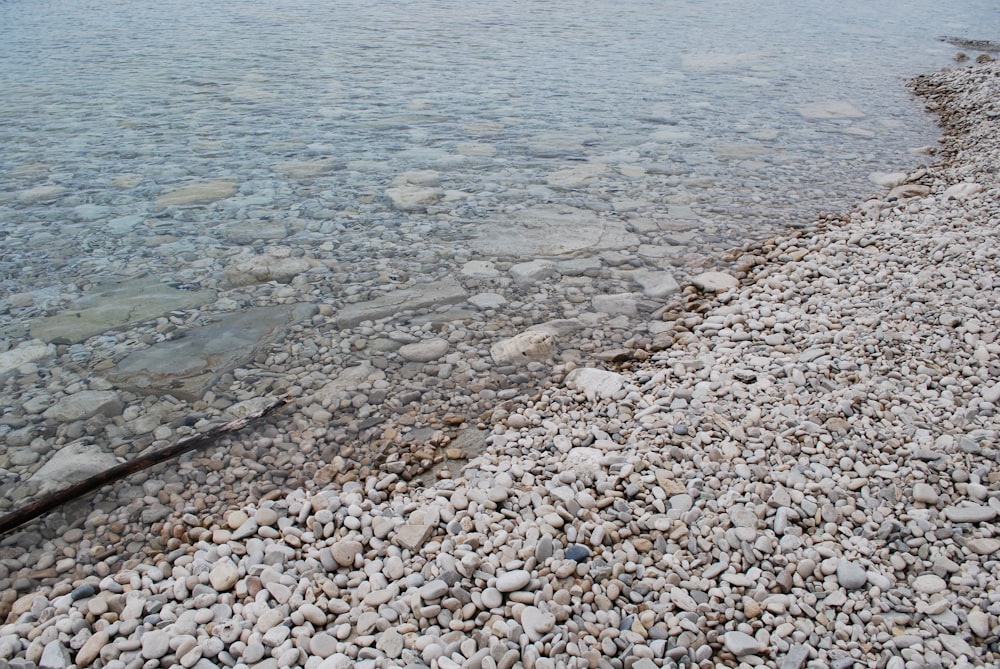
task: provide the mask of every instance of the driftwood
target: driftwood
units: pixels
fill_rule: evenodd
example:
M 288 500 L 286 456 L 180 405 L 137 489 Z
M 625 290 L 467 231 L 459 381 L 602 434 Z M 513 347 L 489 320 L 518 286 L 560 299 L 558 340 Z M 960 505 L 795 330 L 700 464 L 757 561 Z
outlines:
M 47 495 L 26 506 L 0 518 L 0 536 L 56 508 L 110 483 L 190 451 L 207 446 L 224 434 L 234 432 L 288 404 L 288 398 L 278 398 L 262 408 L 230 422 L 212 428 L 203 433 L 183 439 L 171 446 L 140 456 L 73 484 L 63 489 Z

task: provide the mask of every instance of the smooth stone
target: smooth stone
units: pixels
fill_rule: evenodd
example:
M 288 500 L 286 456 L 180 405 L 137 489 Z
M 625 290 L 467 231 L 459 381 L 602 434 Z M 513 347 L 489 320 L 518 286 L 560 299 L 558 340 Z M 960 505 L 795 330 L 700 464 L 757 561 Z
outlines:
M 108 632 L 102 630 L 95 633 L 85 642 L 76 655 L 75 660 L 75 664 L 79 667 L 85 667 L 89 666 L 96 660 L 100 653 L 101 649 L 109 643 L 110 639 Z
M 991 555 L 1000 551 L 1000 539 L 992 538 L 977 538 L 966 541 L 966 547 L 973 552 L 979 555 Z
M 376 648 L 384 653 L 391 659 L 399 658 L 402 653 L 404 645 L 404 638 L 395 628 L 389 628 L 376 639 Z
M 631 275 L 634 281 L 641 287 L 644 296 L 655 299 L 661 299 L 680 292 L 680 286 L 672 274 L 668 272 L 645 270 L 634 270 Z
M 336 315 L 336 322 L 339 327 L 346 328 L 354 327 L 366 320 L 374 321 L 397 314 L 402 311 L 420 311 L 441 306 L 465 302 L 467 295 L 462 285 L 452 278 L 432 283 L 419 284 L 410 288 L 393 291 L 370 301 L 345 305 Z
M 448 583 L 441 579 L 433 579 L 419 589 L 419 593 L 422 600 L 427 601 L 436 600 L 446 595 L 449 589 Z
M 171 206 L 176 206 L 207 203 L 232 196 L 236 193 L 236 181 L 231 179 L 217 179 L 197 182 L 171 190 L 164 191 L 156 200 L 155 207 L 161 209 Z
M 553 353 L 555 342 L 554 336 L 550 333 L 537 330 L 530 330 L 492 344 L 490 350 L 491 357 L 496 364 L 501 365 L 516 363 L 525 364 L 532 361 L 540 361 L 548 359 Z
M 357 556 L 361 555 L 363 551 L 363 547 L 360 542 L 351 540 L 342 540 L 335 543 L 331 548 L 331 553 L 335 561 L 342 567 L 351 567 L 355 564 Z
M 50 344 L 43 344 L 35 342 L 21 344 L 21 345 L 11 350 L 0 353 L 0 377 L 9 372 L 17 369 L 29 363 L 37 361 L 56 354 L 56 347 Z
M 993 520 L 997 515 L 997 511 L 994 507 L 979 505 L 964 505 L 956 506 L 946 507 L 943 512 L 946 517 L 951 521 L 957 523 L 969 523 L 988 522 Z
M 502 306 L 508 302 L 502 295 L 495 293 L 479 293 L 468 298 L 468 302 L 480 310 L 485 310 L 496 309 Z
M 565 383 L 568 388 L 584 393 L 589 401 L 593 402 L 598 400 L 611 398 L 623 388 L 626 382 L 625 377 L 618 373 L 594 368 L 578 368 L 571 371 L 565 379 Z
M 590 558 L 591 552 L 588 547 L 578 544 L 572 544 L 566 548 L 564 555 L 566 559 L 575 561 L 575 562 L 580 563 L 585 561 Z
M 227 266 L 224 272 L 228 287 L 236 287 L 247 286 L 274 281 L 280 283 L 291 283 L 295 277 L 308 271 L 317 265 L 315 261 L 307 258 L 290 256 L 283 253 L 271 252 L 273 253 L 249 254 L 237 256 L 232 263 Z
M 410 212 L 424 211 L 429 206 L 440 200 L 444 196 L 444 192 L 441 188 L 429 187 L 423 187 L 410 184 L 404 184 L 385 189 L 385 194 L 390 200 L 395 208 L 401 211 Z
M 968 612 L 968 622 L 970 630 L 978 637 L 984 638 L 990 634 L 991 624 L 990 616 L 977 609 Z
M 209 582 L 216 591 L 221 592 L 227 592 L 233 588 L 240 578 L 240 573 L 238 568 L 232 561 L 227 558 L 222 560 L 211 569 L 209 576 Z
M 279 516 L 277 512 L 267 506 L 256 510 L 253 516 L 254 521 L 258 524 L 258 527 L 274 525 L 278 520 Z
M 450 347 L 449 341 L 441 338 L 434 338 L 419 342 L 402 346 L 398 350 L 399 355 L 407 360 L 415 362 L 427 362 L 439 359 L 446 354 Z
M 741 282 L 735 277 L 724 272 L 710 271 L 698 274 L 692 278 L 692 284 L 699 290 L 703 292 L 721 293 L 738 288 Z
M 143 634 L 141 638 L 141 656 L 147 660 L 158 659 L 167 654 L 170 650 L 170 636 L 166 631 L 160 630 L 153 630 Z
M 64 446 L 51 455 L 44 465 L 27 479 L 39 487 L 39 492 L 44 494 L 62 488 L 66 485 L 110 469 L 120 464 L 114 454 L 103 450 L 99 445 L 76 442 Z
M 524 263 L 519 263 L 512 266 L 509 271 L 515 285 L 521 288 L 527 288 L 545 279 L 553 277 L 558 275 L 555 263 L 551 261 L 537 259 L 532 261 Z
M 944 192 L 944 198 L 964 199 L 970 197 L 983 191 L 983 187 L 980 183 L 965 182 L 949 186 Z
M 309 649 L 311 653 L 325 659 L 331 656 L 336 652 L 339 642 L 337 639 L 325 632 L 318 632 L 311 637 L 309 641 Z
M 755 638 L 743 632 L 737 631 L 729 631 L 724 634 L 723 640 L 725 645 L 728 650 L 738 657 L 746 655 L 757 654 L 760 650 L 760 645 Z
M 966 641 L 962 638 L 956 635 L 950 634 L 939 634 L 937 638 L 945 649 L 957 658 L 958 657 L 964 656 L 970 659 L 975 659 L 979 657 L 979 653 Z
M 543 611 L 534 606 L 528 606 L 523 609 L 520 620 L 525 632 L 532 642 L 537 642 L 555 626 L 556 618 L 552 613 Z
M 39 669 L 67 669 L 72 663 L 70 651 L 65 647 L 61 641 L 55 639 L 45 644 L 40 658 L 38 662 Z
M 61 423 L 66 423 L 89 418 L 95 415 L 100 414 L 110 417 L 119 416 L 122 412 L 123 406 L 118 393 L 111 391 L 88 390 L 72 394 L 61 399 L 41 414 L 44 418 Z
M 564 205 L 535 205 L 511 214 L 504 213 L 495 220 L 487 220 L 478 226 L 478 234 L 467 243 L 473 251 L 489 256 L 549 257 L 572 254 L 589 249 L 611 250 L 637 246 L 640 238 L 627 230 L 624 221 L 600 217 L 596 212 Z
M 912 585 L 913 589 L 917 592 L 925 594 L 944 593 L 947 589 L 947 583 L 940 577 L 934 574 L 924 574 L 914 579 Z
M 913 497 L 915 501 L 925 504 L 930 505 L 936 504 L 939 498 L 938 493 L 929 485 L 923 482 L 917 482 L 913 488 Z
M 513 570 L 504 573 L 497 577 L 495 586 L 498 591 L 502 593 L 508 593 L 520 590 L 527 586 L 531 580 L 531 576 L 529 572 L 525 570 Z
M 482 593 L 482 601 L 484 606 L 488 609 L 494 609 L 503 605 L 503 595 L 497 588 L 485 588 Z
M 836 572 L 838 583 L 848 591 L 858 590 L 866 585 L 868 580 L 866 571 L 859 565 L 851 561 L 843 560 L 838 564 Z

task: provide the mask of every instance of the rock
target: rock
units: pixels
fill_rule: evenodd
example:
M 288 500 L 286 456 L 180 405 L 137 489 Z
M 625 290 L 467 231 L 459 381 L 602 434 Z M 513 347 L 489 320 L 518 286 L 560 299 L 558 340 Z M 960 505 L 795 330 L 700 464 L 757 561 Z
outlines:
M 232 561 L 227 558 L 219 561 L 211 570 L 209 576 L 210 585 L 218 592 L 227 592 L 233 588 L 240 578 L 240 573 L 238 568 Z
M 990 635 L 991 621 L 990 616 L 977 609 L 974 609 L 968 612 L 968 622 L 970 630 L 979 638 L 984 638 Z
M 522 610 L 520 620 L 521 624 L 529 638 L 533 642 L 537 642 L 554 627 L 556 620 L 555 616 L 549 612 L 544 612 L 534 606 L 527 606 Z
M 246 286 L 273 281 L 280 283 L 289 283 L 297 276 L 317 266 L 316 261 L 303 257 L 295 257 L 282 253 L 264 253 L 238 257 L 236 261 L 224 269 L 228 287 L 237 287 Z
M 906 172 L 896 172 L 892 173 L 878 172 L 869 173 L 869 179 L 874 183 L 887 189 L 891 189 L 906 182 L 908 175 Z
M 418 551 L 427 541 L 433 533 L 435 529 L 433 525 L 415 524 L 404 524 L 397 528 L 396 533 L 393 538 L 393 542 L 399 546 L 414 551 Z
M 977 538 L 966 541 L 966 547 L 974 553 L 985 556 L 1000 552 L 1000 539 L 992 538 Z
M 251 359 L 259 349 L 281 339 L 290 324 L 310 317 L 315 308 L 312 304 L 252 308 L 222 316 L 210 324 L 185 330 L 184 336 L 129 353 L 112 369 L 104 373 L 108 379 L 122 388 L 145 394 L 170 394 L 182 399 L 199 400 L 219 376 Z
M 491 346 L 490 353 L 494 362 L 499 365 L 514 363 L 523 363 L 548 359 L 553 354 L 555 339 L 552 334 L 535 330 L 530 330 L 500 341 Z
M 72 394 L 61 399 L 41 414 L 47 419 L 62 423 L 67 423 L 88 418 L 100 414 L 110 417 L 116 416 L 121 414 L 123 407 L 117 393 L 113 391 L 105 391 L 89 390 Z
M 740 284 L 739 280 L 729 274 L 721 272 L 710 271 L 699 274 L 692 278 L 692 284 L 699 290 L 706 292 L 710 292 L 719 293 L 738 288 Z
M 601 163 L 584 163 L 571 168 L 556 171 L 548 175 L 546 181 L 550 186 L 567 189 L 578 189 L 587 187 L 592 180 L 608 171 L 608 165 Z
M 217 294 L 213 291 L 198 291 L 182 290 L 170 287 L 157 277 L 145 277 L 123 282 L 100 284 L 67 308 L 53 316 L 37 319 L 31 323 L 31 335 L 44 341 L 60 343 L 75 343 L 110 330 L 152 319 L 171 311 L 195 308 L 217 300 Z
M 904 184 L 894 188 L 889 192 L 888 197 L 891 198 L 903 199 L 917 197 L 925 197 L 930 194 L 930 187 L 918 184 Z
M 469 298 L 468 302 L 480 310 L 498 309 L 508 302 L 503 296 L 495 293 L 480 293 Z
M 311 637 L 309 641 L 309 650 L 311 654 L 316 655 L 324 659 L 329 657 L 335 653 L 338 645 L 337 639 L 325 632 L 318 632 Z
M 591 553 L 588 547 L 578 544 L 572 544 L 566 548 L 564 555 L 567 560 L 572 560 L 578 563 L 584 562 L 589 559 Z
M 376 648 L 384 653 L 388 658 L 393 659 L 399 658 L 402 653 L 404 645 L 404 637 L 394 628 L 389 628 L 378 637 L 376 641 Z
M 661 299 L 680 292 L 680 286 L 670 272 L 665 272 L 646 270 L 634 270 L 631 275 L 633 279 L 642 289 L 644 296 L 654 299 Z
M 594 368 L 579 368 L 572 371 L 567 375 L 565 383 L 568 388 L 584 393 L 589 401 L 593 402 L 598 400 L 611 398 L 625 386 L 625 377 L 618 373 Z
M 79 667 L 88 667 L 96 660 L 100 653 L 101 649 L 109 643 L 110 639 L 109 635 L 106 631 L 102 630 L 93 634 L 83 645 L 78 652 L 75 658 L 75 664 Z
M 377 320 L 398 314 L 403 311 L 418 311 L 444 305 L 460 303 L 466 301 L 467 295 L 463 287 L 456 281 L 448 279 L 441 281 L 417 285 L 410 288 L 393 291 L 371 301 L 349 304 L 343 307 L 336 317 L 336 324 L 342 328 L 354 327 L 366 320 Z
M 914 483 L 913 492 L 913 499 L 917 502 L 929 505 L 933 505 L 937 503 L 939 497 L 937 492 L 929 485 L 923 482 Z
M 356 561 L 357 557 L 363 553 L 363 547 L 360 542 L 353 540 L 339 540 L 331 546 L 331 553 L 335 561 L 342 567 L 353 567 Z
M 289 177 L 302 179 L 315 177 L 329 172 L 339 168 L 340 164 L 335 160 L 331 158 L 318 158 L 316 159 L 294 160 L 281 161 L 274 164 L 274 170 Z
M 440 338 L 433 338 L 419 342 L 402 346 L 398 350 L 399 355 L 407 360 L 417 362 L 427 362 L 439 359 L 445 355 L 451 346 L 447 340 Z
M 53 201 L 62 195 L 66 190 L 63 186 L 55 185 L 42 185 L 30 189 L 19 191 L 17 195 L 18 201 L 24 204 L 32 204 Z
M 997 515 L 997 511 L 994 507 L 979 505 L 971 505 L 954 506 L 946 507 L 943 512 L 947 519 L 955 523 L 968 523 L 991 522 Z
M 521 288 L 527 288 L 544 279 L 557 276 L 556 266 L 553 262 L 545 260 L 534 260 L 529 262 L 516 264 L 511 267 L 509 272 L 515 284 Z
M 638 245 L 639 238 L 626 230 L 624 222 L 600 217 L 594 211 L 559 205 L 537 205 L 509 214 L 504 214 L 501 219 L 484 221 L 479 227 L 479 233 L 468 242 L 472 250 L 488 256 L 546 257 L 571 254 L 590 249 L 618 249 Z
M 723 639 L 725 647 L 732 653 L 738 657 L 755 654 L 760 651 L 760 645 L 755 638 L 745 633 L 737 631 L 730 631 L 725 633 Z
M 624 315 L 631 316 L 638 313 L 638 306 L 636 300 L 635 295 L 631 293 L 620 293 L 609 295 L 595 295 L 592 299 L 592 304 L 595 311 L 610 315 Z
M 38 663 L 38 669 L 67 669 L 72 663 L 70 651 L 58 640 L 52 640 L 45 645 Z
M 979 654 L 969 643 L 959 636 L 951 634 L 941 634 L 936 637 L 945 649 L 957 658 L 963 656 L 973 659 L 979 658 Z
M 496 267 L 494 263 L 490 261 L 484 261 L 474 260 L 466 262 L 462 267 L 461 272 L 462 276 L 473 277 L 488 278 L 490 279 L 500 277 L 500 272 Z
M 865 586 L 868 580 L 866 571 L 859 565 L 853 562 L 846 560 L 841 560 L 838 565 L 836 573 L 839 585 L 849 591 L 858 590 Z
M 165 630 L 151 630 L 144 633 L 140 639 L 141 643 L 141 654 L 144 659 L 148 660 L 161 658 L 170 651 L 170 636 Z
M 811 653 L 810 647 L 802 644 L 792 645 L 782 662 L 779 669 L 802 669 L 806 664 Z
M 42 493 L 49 492 L 62 488 L 67 484 L 76 482 L 112 468 L 120 464 L 114 454 L 106 451 L 94 444 L 75 442 L 62 447 L 49 457 L 45 464 L 30 476 L 29 480 L 39 486 Z
M 411 212 L 424 211 L 429 206 L 440 200 L 444 195 L 444 191 L 439 188 L 423 187 L 409 184 L 387 188 L 385 194 L 390 200 L 395 208 L 401 211 Z
M 983 186 L 977 183 L 964 182 L 950 186 L 945 191 L 943 195 L 947 198 L 962 199 L 970 197 L 983 191 Z
M 166 191 L 157 198 L 155 206 L 158 210 L 171 206 L 179 206 L 197 204 L 203 204 L 230 197 L 236 193 L 236 181 L 231 179 L 217 179 L 192 183 L 176 189 Z
M 56 350 L 55 346 L 35 341 L 24 343 L 13 349 L 0 353 L 0 379 L 7 373 L 16 369 L 26 364 L 33 362 L 55 355 Z
M 802 116 L 810 120 L 843 119 L 857 119 L 864 118 L 865 114 L 852 104 L 846 101 L 819 101 L 812 103 L 798 106 L 797 109 Z
M 916 592 L 927 594 L 944 593 L 947 589 L 947 583 L 940 577 L 934 574 L 924 574 L 914 579 L 912 586 Z
M 500 593 L 508 593 L 520 590 L 527 586 L 531 580 L 531 576 L 529 572 L 525 570 L 513 570 L 503 573 L 497 577 L 495 587 Z

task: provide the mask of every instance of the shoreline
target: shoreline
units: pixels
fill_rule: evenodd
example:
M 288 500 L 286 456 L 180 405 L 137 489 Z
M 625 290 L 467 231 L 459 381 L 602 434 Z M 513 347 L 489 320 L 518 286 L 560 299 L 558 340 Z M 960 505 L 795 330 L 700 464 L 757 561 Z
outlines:
M 403 664 L 550 667 L 610 666 L 643 669 L 681 660 L 708 666 L 760 665 L 800 668 L 813 658 L 830 667 L 880 663 L 895 669 L 929 663 L 968 667 L 999 662 L 996 566 L 1000 555 L 1000 478 L 997 474 L 998 329 L 987 222 L 997 214 L 995 104 L 999 67 L 989 64 L 917 78 L 925 96 L 934 85 L 944 108 L 949 162 L 931 167 L 911 184 L 928 187 L 928 196 L 868 202 L 837 225 L 785 235 L 761 246 L 740 287 L 675 320 L 667 348 L 619 373 L 569 373 L 567 384 L 547 386 L 534 400 L 492 411 L 488 451 L 459 477 L 426 489 L 398 486 L 391 471 L 335 490 L 286 491 L 202 528 L 195 508 L 180 524 L 161 528 L 167 539 L 159 558 L 20 597 L 0 635 L 0 650 L 43 625 L 57 634 L 36 635 L 16 655 L 37 662 L 43 653 L 123 669 L 143 658 L 196 666 L 386 666 Z M 191 628 L 190 596 L 201 596 L 212 616 Z M 86 621 L 71 636 L 55 621 Z

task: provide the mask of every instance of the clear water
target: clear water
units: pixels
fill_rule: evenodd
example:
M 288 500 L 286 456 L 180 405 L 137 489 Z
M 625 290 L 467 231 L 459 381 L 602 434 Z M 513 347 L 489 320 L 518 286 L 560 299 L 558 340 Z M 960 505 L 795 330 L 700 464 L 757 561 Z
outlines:
M 781 0 L 536 2 L 400 1 L 93 2 L 86 0 L 0 1 L 0 331 L 8 347 L 28 338 L 27 325 L 35 318 L 56 312 L 96 283 L 150 273 L 193 288 L 218 286 L 227 255 L 268 245 L 412 273 L 455 272 L 457 262 L 478 256 L 470 242 L 488 228 L 511 224 L 511 214 L 536 204 L 569 204 L 633 226 L 642 218 L 677 222 L 644 233 L 643 244 L 668 244 L 677 251 L 661 262 L 691 267 L 712 264 L 719 250 L 849 204 L 878 189 L 865 178 L 872 170 L 895 170 L 930 160 L 912 150 L 934 142 L 938 131 L 903 85 L 906 77 L 948 65 L 956 49 L 936 39 L 943 34 L 988 38 L 1000 32 L 1000 15 L 989 0 L 962 2 L 944 12 L 939 2 L 919 0 L 900 8 L 872 2 L 806 3 Z M 399 173 L 434 169 L 447 196 L 424 211 L 400 212 L 384 194 Z M 196 207 L 157 208 L 157 196 L 192 181 L 234 179 L 237 193 Z M 798 111 L 805 103 L 846 100 L 864 114 L 856 119 L 810 120 Z M 580 184 L 552 183 L 552 174 L 594 163 L 607 168 Z M 289 174 L 286 162 L 327 160 L 317 174 Z M 232 230 L 243 224 L 271 229 L 261 240 Z

